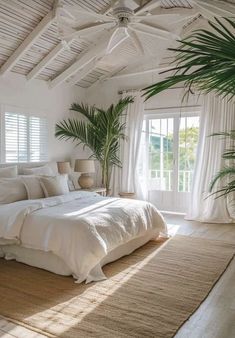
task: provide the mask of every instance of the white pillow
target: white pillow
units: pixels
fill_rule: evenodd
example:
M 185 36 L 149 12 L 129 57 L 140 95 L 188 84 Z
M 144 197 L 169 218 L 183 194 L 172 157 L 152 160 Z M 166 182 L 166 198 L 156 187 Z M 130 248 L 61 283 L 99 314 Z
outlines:
M 0 178 L 16 178 L 18 173 L 18 171 L 17 166 L 12 166 L 10 167 L 0 168 Z
M 49 176 L 53 176 L 55 175 L 52 169 L 47 165 L 44 166 L 31 168 L 23 168 L 23 170 L 22 170 L 24 175 L 40 175 Z
M 60 176 L 46 177 L 40 177 L 40 182 L 43 189 L 44 193 L 46 197 L 58 196 L 61 195 L 68 194 L 69 192 L 68 182 L 67 175 L 58 175 Z
M 22 200 L 26 200 L 27 198 L 27 192 L 25 187 L 21 179 L 19 178 L 1 178 L 0 181 L 0 204 L 6 204 L 11 203 Z
M 29 199 L 38 199 L 43 198 L 45 197 L 43 189 L 40 183 L 40 178 L 36 176 L 24 175 L 26 176 L 21 176 L 21 178 L 25 186 L 27 192 L 28 198 Z

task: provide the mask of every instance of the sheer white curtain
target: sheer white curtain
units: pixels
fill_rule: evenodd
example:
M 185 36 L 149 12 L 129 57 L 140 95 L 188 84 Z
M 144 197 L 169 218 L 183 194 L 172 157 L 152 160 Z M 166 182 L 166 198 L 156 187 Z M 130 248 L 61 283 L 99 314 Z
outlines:
M 235 128 L 235 104 L 231 101 L 223 100 L 211 95 L 209 95 L 204 98 L 204 103 L 200 121 L 200 131 L 196 165 L 195 167 L 192 188 L 190 206 L 186 219 L 197 220 L 202 222 L 227 223 L 235 221 L 232 217 L 229 207 L 228 198 L 221 198 L 217 199 L 213 196 L 206 198 L 209 195 L 208 188 L 212 178 L 224 165 L 224 161 L 221 157 L 225 147 L 229 146 L 225 141 L 218 137 L 207 137 L 216 132 L 228 131 Z
M 112 195 L 117 196 L 119 192 L 131 192 L 135 193 L 136 197 L 142 199 L 144 198 L 143 193 L 140 182 L 138 170 L 138 161 L 139 155 L 143 121 L 144 117 L 144 100 L 140 91 L 130 91 L 123 93 L 123 98 L 127 96 L 134 96 L 134 103 L 130 104 L 127 109 L 126 113 L 123 117 L 123 122 L 124 120 L 126 124 L 125 135 L 127 136 L 127 140 L 121 142 L 120 157 L 122 164 L 122 168 L 120 169 L 115 167 L 113 171 L 111 182 L 112 182 Z

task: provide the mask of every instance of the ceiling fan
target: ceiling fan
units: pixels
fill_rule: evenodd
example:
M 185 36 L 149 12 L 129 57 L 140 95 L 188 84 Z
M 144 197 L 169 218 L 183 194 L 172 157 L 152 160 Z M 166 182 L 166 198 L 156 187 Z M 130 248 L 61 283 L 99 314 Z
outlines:
M 105 14 L 101 14 L 81 9 L 77 6 L 71 6 L 60 4 L 57 9 L 57 16 L 60 32 L 61 39 L 65 44 L 72 39 L 85 38 L 92 34 L 105 30 L 110 31 L 110 37 L 107 44 L 106 54 L 109 54 L 129 37 L 136 48 L 142 56 L 145 53 L 144 48 L 139 37 L 140 34 L 142 34 L 163 39 L 180 38 L 172 32 L 154 23 L 162 16 L 168 17 L 173 15 L 175 17 L 180 15 L 172 14 L 159 14 L 153 15 L 148 11 L 160 6 L 161 1 L 149 1 L 145 6 L 138 6 L 134 0 L 113 0 L 111 3 L 111 8 L 109 12 Z M 81 17 L 93 22 L 79 27 L 79 21 Z

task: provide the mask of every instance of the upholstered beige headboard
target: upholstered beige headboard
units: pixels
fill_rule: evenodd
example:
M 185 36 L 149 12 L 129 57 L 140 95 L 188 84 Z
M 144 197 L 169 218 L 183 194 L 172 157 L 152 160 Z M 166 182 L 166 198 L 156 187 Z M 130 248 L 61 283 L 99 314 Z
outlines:
M 16 165 L 17 165 L 18 169 L 18 174 L 22 174 L 22 170 L 23 168 L 38 167 L 46 165 L 50 166 L 54 173 L 57 174 L 58 172 L 57 163 L 55 162 L 32 162 L 28 163 L 12 163 L 0 164 L 0 168 L 10 167 Z

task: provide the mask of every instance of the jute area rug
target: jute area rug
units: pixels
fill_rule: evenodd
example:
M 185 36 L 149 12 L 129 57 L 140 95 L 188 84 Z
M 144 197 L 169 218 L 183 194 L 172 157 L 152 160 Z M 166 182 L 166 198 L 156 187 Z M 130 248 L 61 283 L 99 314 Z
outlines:
M 206 297 L 216 282 L 225 270 L 235 253 L 235 244 L 178 235 L 162 244 L 152 241 L 129 256 L 123 258 L 105 267 L 105 272 L 108 277 L 106 281 L 84 285 L 75 284 L 71 277 L 63 277 L 35 268 L 11 261 L 0 260 L 0 314 L 8 318 L 12 321 L 28 327 L 49 337 L 80 338 L 98 337 L 102 338 L 125 337 L 145 337 L 164 338 L 173 337 L 182 324 L 188 319 Z

